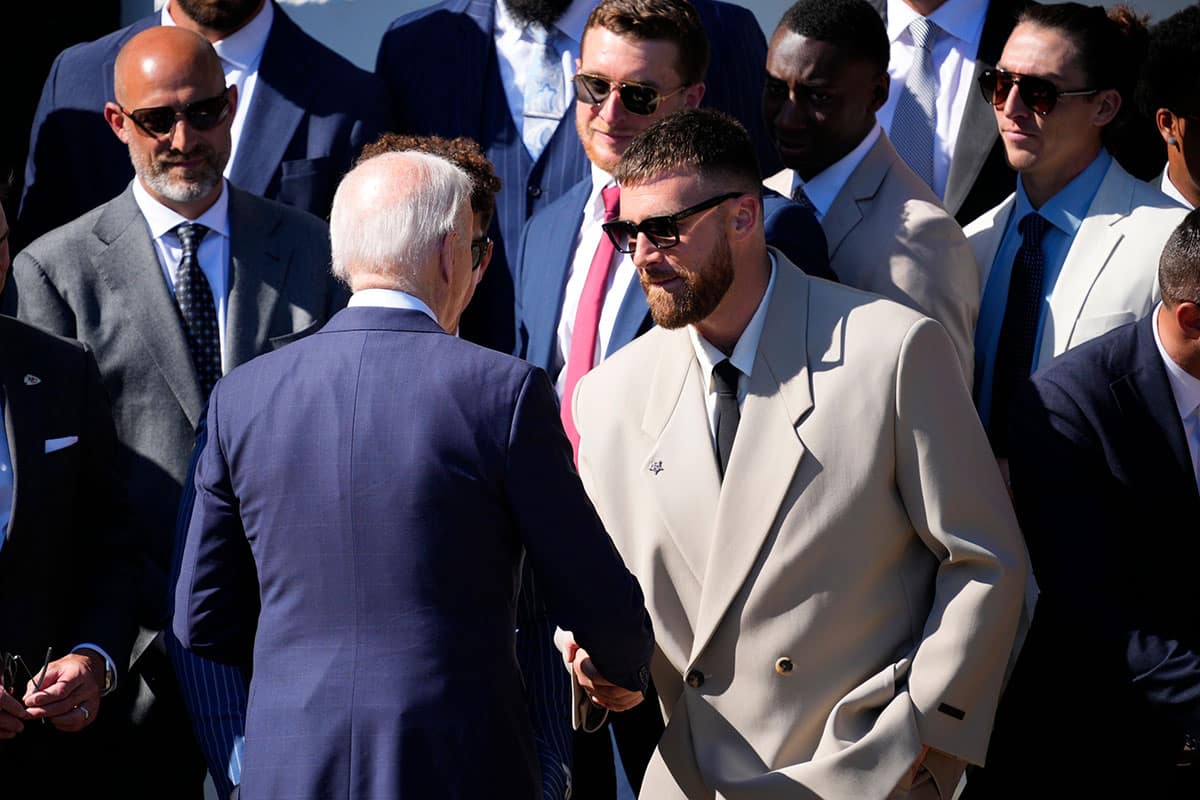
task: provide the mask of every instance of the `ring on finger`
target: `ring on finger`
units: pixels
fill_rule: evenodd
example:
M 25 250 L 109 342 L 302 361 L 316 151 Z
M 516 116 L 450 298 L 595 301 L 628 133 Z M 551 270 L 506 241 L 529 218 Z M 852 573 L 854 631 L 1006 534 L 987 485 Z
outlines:
M 82 704 L 77 707 L 79 711 L 81 711 L 83 715 L 83 720 L 86 722 L 90 717 L 90 713 L 85 705 Z

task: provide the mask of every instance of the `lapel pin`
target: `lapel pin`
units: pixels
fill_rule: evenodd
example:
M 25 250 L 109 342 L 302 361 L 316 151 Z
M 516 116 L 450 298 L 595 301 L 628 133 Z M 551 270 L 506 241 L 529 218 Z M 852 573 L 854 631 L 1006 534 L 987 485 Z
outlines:
M 662 461 L 653 461 L 649 466 L 649 470 L 655 475 L 657 475 L 663 471 L 664 469 Z
M 33 374 L 25 374 L 23 381 L 26 386 L 33 386 L 37 385 L 41 383 L 41 379 Z

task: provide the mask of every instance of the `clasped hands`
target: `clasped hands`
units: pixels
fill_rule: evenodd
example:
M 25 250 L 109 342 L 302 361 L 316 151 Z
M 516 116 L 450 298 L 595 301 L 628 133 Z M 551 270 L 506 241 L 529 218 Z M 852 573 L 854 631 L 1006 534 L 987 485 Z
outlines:
M 572 669 L 580 686 L 586 691 L 591 702 L 597 706 L 615 712 L 626 711 L 640 704 L 644 698 L 644 692 L 628 690 L 609 681 L 602 676 L 586 651 L 575 642 L 572 634 L 568 631 L 558 630 L 555 636 L 555 642 L 559 649 L 568 668 Z
M 98 714 L 105 667 L 104 657 L 93 650 L 85 648 L 48 663 L 43 674 L 28 681 L 23 698 L 19 699 L 0 687 L 0 740 L 12 739 L 24 730 L 25 723 L 42 719 L 60 731 L 76 732 L 90 725 Z M 34 682 L 40 678 L 40 688 Z

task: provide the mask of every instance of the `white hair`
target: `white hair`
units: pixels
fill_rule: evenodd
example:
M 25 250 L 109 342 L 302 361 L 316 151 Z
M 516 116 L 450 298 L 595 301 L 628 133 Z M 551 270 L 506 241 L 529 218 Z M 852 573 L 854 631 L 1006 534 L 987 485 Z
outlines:
M 421 285 L 417 270 L 435 259 L 446 234 L 453 230 L 464 206 L 469 206 L 471 183 L 465 172 L 445 159 L 415 150 L 382 154 L 363 161 L 342 179 L 334 198 L 330 222 L 333 275 L 348 284 L 353 273 L 369 273 L 396 279 L 399 287 Z M 470 230 L 460 233 L 469 237 Z

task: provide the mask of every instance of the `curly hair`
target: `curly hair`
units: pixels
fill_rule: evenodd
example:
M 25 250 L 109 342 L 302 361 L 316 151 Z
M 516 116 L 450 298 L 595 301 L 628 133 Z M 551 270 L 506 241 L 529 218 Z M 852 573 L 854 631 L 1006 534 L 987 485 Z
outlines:
M 478 143 L 469 137 L 458 137 L 451 139 L 435 136 L 421 136 L 386 133 L 364 147 L 355 165 L 372 157 L 391 152 L 412 151 L 423 152 L 443 158 L 466 172 L 471 182 L 470 204 L 473 212 L 481 213 L 486 227 L 490 222 L 495 210 L 495 196 L 500 191 L 501 183 L 491 163 L 483 153 Z

